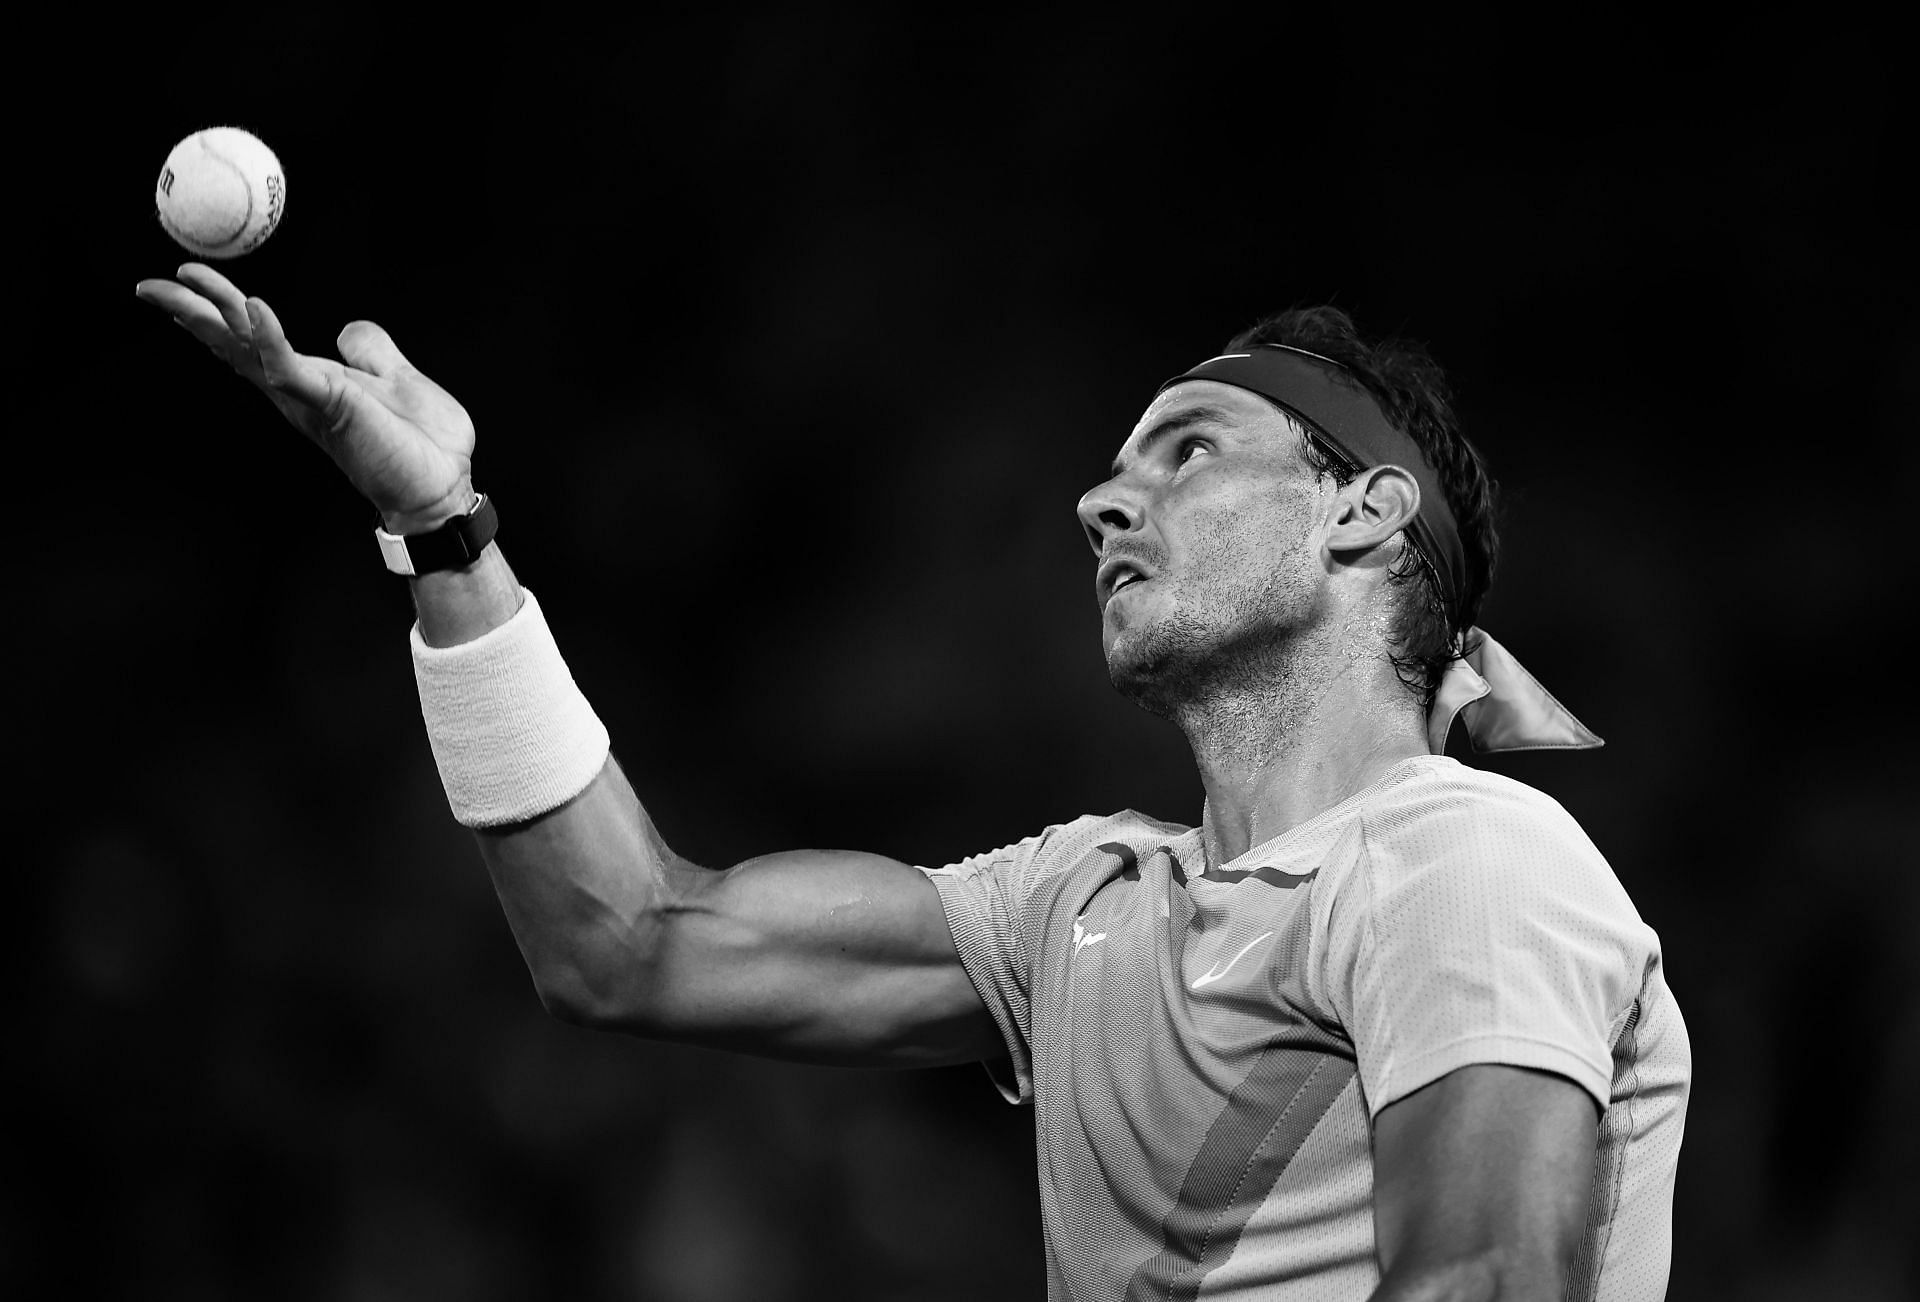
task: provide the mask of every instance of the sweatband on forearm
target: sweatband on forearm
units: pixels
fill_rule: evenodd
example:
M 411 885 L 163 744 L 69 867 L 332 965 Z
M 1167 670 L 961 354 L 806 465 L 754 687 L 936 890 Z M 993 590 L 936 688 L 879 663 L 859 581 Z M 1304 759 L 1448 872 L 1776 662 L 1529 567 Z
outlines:
M 469 642 L 439 649 L 425 644 L 416 621 L 410 636 L 416 683 L 432 749 L 454 817 L 469 828 L 495 827 L 526 821 L 563 805 L 585 789 L 604 766 L 611 747 L 607 730 L 574 682 L 532 591 L 523 588 L 524 604 L 506 623 Z

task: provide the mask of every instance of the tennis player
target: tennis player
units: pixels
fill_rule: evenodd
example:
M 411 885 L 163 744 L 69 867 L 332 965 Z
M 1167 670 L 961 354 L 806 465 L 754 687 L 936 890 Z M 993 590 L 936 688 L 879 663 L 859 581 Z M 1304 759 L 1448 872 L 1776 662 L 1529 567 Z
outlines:
M 1660 944 L 1589 837 L 1544 793 L 1443 756 L 1456 715 L 1479 750 L 1599 744 L 1475 622 L 1495 560 L 1491 481 L 1456 423 L 1442 375 L 1418 348 L 1365 340 L 1331 308 L 1281 313 L 1160 387 L 1079 514 L 1099 562 L 1094 576 L 1107 664 L 1119 691 L 1185 732 L 1206 792 L 1197 828 L 1126 812 L 1068 820 L 1004 848 L 937 869 L 852 852 L 797 850 L 710 870 L 667 847 L 609 751 L 609 739 L 497 544 L 495 503 L 475 492 L 469 416 L 370 322 L 350 324 L 337 341 L 343 362 L 295 353 L 268 305 L 195 263 L 137 289 L 258 386 L 380 511 L 380 553 L 413 587 L 411 653 L 429 738 L 454 816 L 473 830 L 545 1006 L 570 1023 L 821 1063 L 915 1066 L 983 1061 L 1008 1099 L 1033 1104 L 1052 1299 L 1660 1299 L 1669 1274 L 1673 1191 L 1691 1070 L 1686 1028 L 1664 978 Z

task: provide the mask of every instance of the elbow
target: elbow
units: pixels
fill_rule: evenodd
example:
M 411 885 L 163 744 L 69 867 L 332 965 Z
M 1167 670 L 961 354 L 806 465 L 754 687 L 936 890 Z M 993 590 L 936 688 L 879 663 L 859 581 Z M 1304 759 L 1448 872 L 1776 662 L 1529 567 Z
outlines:
M 569 1025 L 652 1038 L 675 1038 L 679 1023 L 684 1022 L 691 974 L 708 966 L 696 957 L 710 947 L 688 932 L 686 922 L 699 910 L 654 904 L 639 912 L 618 915 L 603 907 L 584 911 L 566 926 L 546 930 L 538 947 L 523 948 L 540 1002 L 551 1017 Z
M 665 951 L 671 946 L 670 916 L 658 907 L 621 911 L 608 906 L 597 894 L 578 892 L 565 910 L 555 910 L 534 926 L 530 921 L 514 929 L 536 992 L 546 1013 L 563 1023 L 588 1029 L 646 1034 L 656 1015 Z
M 587 1029 L 605 1029 L 611 1012 L 605 1005 L 594 1000 L 578 981 L 554 977 L 543 977 L 537 974 L 534 981 L 536 992 L 546 1013 L 561 1023 Z
M 622 972 L 615 966 L 576 959 L 541 964 L 533 969 L 534 988 L 547 1014 L 562 1023 L 592 1030 L 646 1035 L 653 1024 L 647 1001 L 642 997 L 646 983 L 630 970 Z

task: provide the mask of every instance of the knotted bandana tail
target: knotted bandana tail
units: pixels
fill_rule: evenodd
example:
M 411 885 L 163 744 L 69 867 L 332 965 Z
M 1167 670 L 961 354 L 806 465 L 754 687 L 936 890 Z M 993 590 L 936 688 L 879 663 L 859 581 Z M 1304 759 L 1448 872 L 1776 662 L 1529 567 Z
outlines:
M 1480 753 L 1548 749 L 1588 749 L 1603 746 L 1605 741 L 1585 726 L 1533 677 L 1507 649 L 1478 628 L 1470 629 L 1464 642 L 1472 649 L 1450 666 L 1437 692 L 1429 720 L 1429 746 L 1431 753 L 1441 754 L 1456 715 L 1463 718 L 1473 750 Z

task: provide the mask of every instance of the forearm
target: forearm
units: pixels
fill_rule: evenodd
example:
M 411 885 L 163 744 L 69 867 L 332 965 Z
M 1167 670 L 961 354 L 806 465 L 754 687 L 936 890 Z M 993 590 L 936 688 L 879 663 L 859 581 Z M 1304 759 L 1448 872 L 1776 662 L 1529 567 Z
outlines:
M 849 1065 L 934 1065 L 979 1059 L 1000 1050 L 999 1033 L 960 961 L 936 886 L 916 868 L 882 856 L 846 851 L 785 851 L 721 870 L 702 869 L 669 850 L 608 749 L 608 734 L 571 680 L 533 594 L 519 589 L 498 550 L 489 546 L 473 566 L 415 581 L 421 633 L 413 649 L 424 717 L 452 810 L 475 834 L 503 907 L 545 1006 L 564 1020 L 606 1029 L 793 1059 Z
M 431 647 L 449 647 L 469 642 L 506 623 L 520 609 L 525 596 L 497 543 L 489 543 L 472 565 L 459 569 L 443 570 L 413 577 L 410 584 L 423 640 Z
M 611 755 L 590 785 L 567 803 L 528 821 L 476 830 L 476 837 L 504 910 L 544 1003 L 555 1013 L 574 1021 L 603 1022 L 632 1010 L 636 990 L 646 987 L 646 956 L 654 951 L 660 907 L 675 875 L 699 872 L 672 856 Z M 471 566 L 425 574 L 410 581 L 423 642 L 437 648 L 462 645 L 498 628 L 520 611 L 526 597 L 498 545 L 490 543 Z
M 414 578 L 419 621 L 413 648 L 422 712 L 450 809 L 473 829 L 544 1003 L 567 1020 L 813 1060 L 934 1063 L 977 1057 L 998 1048 L 997 1030 L 959 962 L 935 886 L 913 867 L 872 855 L 813 851 L 761 857 L 750 871 L 705 871 L 668 852 L 609 753 L 607 731 L 572 681 L 532 594 L 520 587 L 498 549 L 490 545 L 468 566 Z M 188 263 L 180 282 L 144 280 L 137 290 L 258 387 L 290 423 L 324 451 L 400 537 L 429 533 L 472 508 L 473 422 L 454 397 L 409 363 L 386 331 L 367 321 L 353 322 L 340 336 L 341 363 L 296 353 L 271 309 L 210 268 Z
M 663 841 L 616 761 L 610 755 L 603 769 L 581 794 L 560 808 L 525 823 L 476 831 L 477 841 L 505 913 L 544 1005 L 557 1016 L 579 1024 L 642 1030 L 649 999 L 668 983 L 660 967 L 674 900 L 685 896 L 689 879 L 706 873 L 675 855 Z

